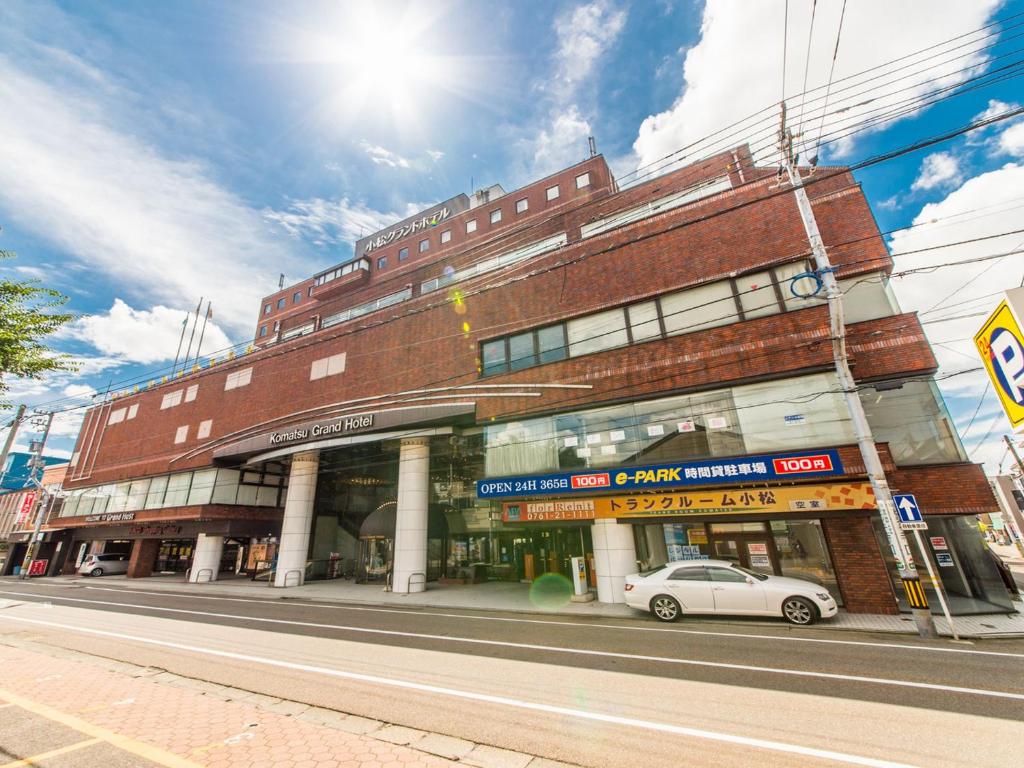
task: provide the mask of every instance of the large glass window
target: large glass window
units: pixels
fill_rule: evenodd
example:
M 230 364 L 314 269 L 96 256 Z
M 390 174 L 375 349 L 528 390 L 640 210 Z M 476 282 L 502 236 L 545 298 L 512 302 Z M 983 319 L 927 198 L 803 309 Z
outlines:
M 236 499 L 240 471 L 229 469 L 218 469 L 213 495 L 211 501 L 216 504 L 234 504 Z
M 191 478 L 191 473 L 182 473 L 169 476 L 167 488 L 163 507 L 185 506 L 188 500 L 188 496 Z
M 625 318 L 623 309 L 616 309 L 568 321 L 566 325 L 570 356 L 576 356 L 627 345 L 628 339 L 625 324 Z
M 747 451 L 798 450 L 813 445 L 841 444 L 854 442 L 850 419 L 835 373 L 822 373 L 786 380 L 784 391 L 778 382 L 768 382 L 735 388 L 733 394 L 737 417 Z
M 133 511 L 142 510 L 145 506 L 147 495 L 152 481 L 148 478 L 132 480 L 125 511 Z
M 208 504 L 211 500 L 217 472 L 214 468 L 209 470 L 203 470 L 192 473 L 192 480 L 188 497 L 188 504 L 193 505 Z
M 875 441 L 888 443 L 896 464 L 907 465 L 967 461 L 966 456 L 934 381 L 906 381 L 879 384 L 861 389 L 860 395 Z
M 158 509 L 164 507 L 164 498 L 168 483 L 168 476 L 161 476 L 152 478 L 146 499 L 145 509 Z
M 667 335 L 674 336 L 737 322 L 739 318 L 730 281 L 724 280 L 661 297 L 660 301 Z

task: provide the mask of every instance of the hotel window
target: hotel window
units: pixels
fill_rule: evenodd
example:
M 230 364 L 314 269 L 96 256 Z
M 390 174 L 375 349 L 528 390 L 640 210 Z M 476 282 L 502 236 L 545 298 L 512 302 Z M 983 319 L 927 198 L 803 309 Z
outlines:
M 296 292 L 293 296 L 293 303 L 296 304 L 300 302 L 302 297 L 302 296 L 301 292 Z
M 575 180 L 576 188 L 579 189 L 585 188 L 590 185 L 590 181 L 589 172 L 587 172 L 576 176 Z
M 267 334 L 267 325 L 266 327 L 265 325 L 260 327 L 259 332 L 259 336 L 264 338 Z
M 387 265 L 387 256 L 382 256 L 377 259 L 377 269 L 380 270 L 384 269 Z
M 270 314 L 272 310 L 272 306 L 271 304 L 267 304 L 264 308 L 264 314 Z
M 197 439 L 203 439 L 210 436 L 212 428 L 212 420 L 205 420 L 200 422 L 197 432 Z
M 136 403 L 131 405 L 128 409 L 126 417 L 127 421 L 135 418 L 137 414 L 140 404 Z
M 307 295 L 308 297 L 312 297 L 314 292 L 315 287 L 316 286 L 312 285 L 308 287 L 307 291 Z
M 566 324 L 570 355 L 575 357 L 581 355 L 622 346 L 628 344 L 628 337 L 626 329 L 624 311 L 620 308 L 569 321 Z
M 184 398 L 184 402 L 191 402 L 195 400 L 197 395 L 198 385 L 190 385 L 186 390 Z
M 430 243 L 429 239 L 424 239 L 419 242 L 418 246 L 418 250 L 421 254 L 429 250 Z
M 406 260 L 409 255 L 409 251 L 408 247 L 402 247 L 398 252 L 398 259 L 400 262 Z
M 567 357 L 565 325 L 561 323 L 484 343 L 481 348 L 481 365 L 483 376 L 519 370 L 541 364 L 561 360 Z
M 441 232 L 440 237 L 440 241 L 442 244 L 447 243 L 451 240 L 451 229 L 445 230 Z
M 183 390 L 178 390 L 167 394 L 163 396 L 160 408 L 162 410 L 177 406 L 182 402 Z
M 108 418 L 108 426 L 116 424 L 124 421 L 127 408 L 121 408 L 116 410 L 111 411 Z
M 528 211 L 528 199 L 524 198 L 517 201 L 515 205 L 516 213 L 522 213 Z
M 229 373 L 225 382 L 225 391 L 246 386 L 250 383 L 253 371 L 252 367 Z
M 477 231 L 477 223 L 475 219 L 466 222 L 465 226 L 467 234 Z
M 342 373 L 345 371 L 346 357 L 346 353 L 340 353 L 340 354 L 314 361 L 311 366 L 310 379 L 311 381 Z
M 555 185 L 546 189 L 546 197 L 547 201 L 551 201 L 555 200 L 559 197 L 560 193 L 560 189 L 558 185 Z
M 661 308 L 667 335 L 671 336 L 685 334 L 704 329 L 735 323 L 739 318 L 730 280 L 722 280 L 716 282 L 674 293 L 660 298 Z
M 745 275 L 735 279 L 735 281 L 745 320 L 749 320 L 765 316 L 779 313 L 779 299 L 776 293 L 776 289 L 770 272 L 766 271 Z
M 279 309 L 283 309 L 286 305 L 286 298 L 284 297 L 280 297 L 277 303 L 277 308 Z
M 500 222 L 502 217 L 502 213 L 500 209 L 495 209 L 490 214 L 490 223 L 495 224 Z
M 183 443 L 187 440 L 189 425 L 185 425 L 178 428 L 175 435 L 174 443 L 177 444 Z

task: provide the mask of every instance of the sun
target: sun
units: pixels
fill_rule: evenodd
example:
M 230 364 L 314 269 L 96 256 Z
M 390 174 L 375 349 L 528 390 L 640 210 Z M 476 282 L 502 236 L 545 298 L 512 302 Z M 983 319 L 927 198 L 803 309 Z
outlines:
M 306 30 L 296 42 L 299 56 L 316 67 L 324 82 L 318 84 L 327 90 L 337 110 L 350 116 L 357 115 L 369 118 L 389 115 L 395 119 L 421 118 L 436 94 L 454 81 L 453 60 L 437 50 L 441 37 L 436 13 L 432 14 L 427 5 L 378 2 L 342 2 L 328 19 L 321 19 L 315 30 Z

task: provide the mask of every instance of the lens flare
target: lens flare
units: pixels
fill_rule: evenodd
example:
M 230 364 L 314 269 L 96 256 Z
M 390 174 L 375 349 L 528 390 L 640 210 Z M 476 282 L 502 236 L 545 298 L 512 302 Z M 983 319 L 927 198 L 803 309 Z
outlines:
M 530 587 L 529 598 L 533 605 L 543 610 L 556 610 L 565 606 L 570 602 L 573 591 L 572 583 L 565 577 L 556 573 L 545 573 L 533 581 Z

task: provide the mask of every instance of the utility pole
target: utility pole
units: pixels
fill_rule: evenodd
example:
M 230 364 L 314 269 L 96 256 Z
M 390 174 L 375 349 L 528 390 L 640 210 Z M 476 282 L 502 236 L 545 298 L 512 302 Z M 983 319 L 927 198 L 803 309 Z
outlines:
M 1021 478 L 1024 478 L 1024 466 L 1016 446 L 1010 436 L 1004 435 L 1004 440 L 1010 452 L 1014 459 L 1021 474 Z M 1013 522 L 1016 526 L 1020 535 L 1024 536 L 1024 526 L 1021 525 L 1021 513 L 1010 506 L 1011 500 L 1016 506 L 1016 498 L 1006 499 L 1010 514 Z M 1016 545 L 1021 554 L 1024 555 L 1024 543 L 1019 537 L 1016 541 Z
M 782 162 L 789 179 L 816 264 L 816 273 L 826 291 L 829 310 L 833 353 L 837 374 L 851 418 L 852 425 L 885 531 L 920 636 L 924 638 L 937 638 L 936 627 L 907 540 L 899 523 L 889 486 L 847 357 L 845 325 L 841 292 L 821 237 L 811 205 L 793 156 L 793 135 L 786 127 L 786 108 L 783 102 L 779 137 Z
M 6 467 L 7 459 L 16 437 L 20 425 L 23 419 L 26 408 L 25 404 L 19 404 L 16 414 L 10 425 L 10 429 L 4 443 L 3 449 L 0 453 L 0 485 L 6 474 Z
M 46 415 L 46 419 L 41 439 L 33 442 L 33 462 L 29 481 L 39 489 L 33 508 L 36 513 L 34 529 L 27 548 L 20 574 L 20 579 L 26 579 L 31 565 L 39 548 L 39 539 L 42 525 L 49 505 L 43 502 L 43 498 L 46 494 L 41 481 L 44 464 L 42 457 L 54 416 L 54 412 L 50 412 Z

